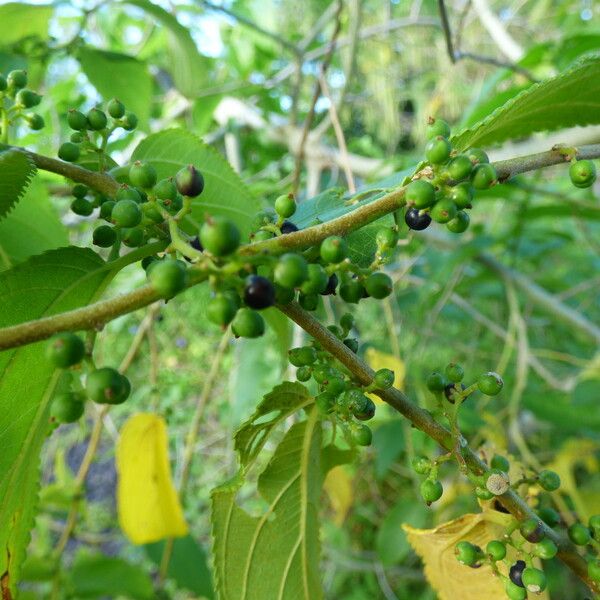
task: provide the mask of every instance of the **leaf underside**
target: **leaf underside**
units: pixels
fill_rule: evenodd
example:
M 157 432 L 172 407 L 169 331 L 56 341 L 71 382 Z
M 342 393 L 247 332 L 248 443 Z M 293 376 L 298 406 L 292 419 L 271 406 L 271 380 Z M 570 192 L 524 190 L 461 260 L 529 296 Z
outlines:
M 6 216 L 19 200 L 25 191 L 36 170 L 35 166 L 28 156 L 23 152 L 12 150 L 0 151 L 0 219 Z

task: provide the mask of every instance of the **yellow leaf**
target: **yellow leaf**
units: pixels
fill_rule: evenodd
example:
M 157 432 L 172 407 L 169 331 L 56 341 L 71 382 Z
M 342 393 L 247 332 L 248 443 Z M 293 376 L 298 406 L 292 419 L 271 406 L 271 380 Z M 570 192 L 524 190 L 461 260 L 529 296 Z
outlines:
M 513 521 L 510 515 L 491 510 L 476 514 L 467 514 L 457 519 L 440 525 L 432 529 L 417 529 L 405 524 L 403 526 L 410 544 L 423 561 L 425 566 L 425 574 L 432 588 L 437 592 L 439 600 L 495 600 L 505 597 L 504 585 L 493 573 L 488 565 L 473 569 L 459 563 L 454 554 L 454 547 L 460 540 L 466 540 L 485 549 L 486 544 L 493 539 L 502 539 L 507 526 Z M 507 556 L 511 561 L 515 559 L 514 550 L 509 545 Z M 506 566 L 502 563 L 498 563 L 501 572 L 506 575 Z M 541 599 L 548 598 L 543 594 L 535 597 Z
M 351 479 L 344 468 L 340 466 L 336 466 L 329 471 L 324 482 L 324 488 L 329 498 L 329 500 L 334 511 L 334 522 L 338 527 L 343 523 L 352 504 L 353 498 L 353 493 Z
M 405 364 L 403 361 L 389 354 L 382 352 L 371 347 L 366 350 L 365 355 L 366 361 L 372 369 L 376 371 L 383 368 L 389 369 L 395 374 L 394 387 L 404 390 L 404 382 L 406 369 Z M 367 394 L 377 403 L 382 403 L 381 399 L 377 396 L 373 394 Z
M 116 450 L 116 465 L 118 474 L 117 499 L 119 522 L 122 529 L 131 542 L 135 544 L 146 544 L 170 537 L 186 536 L 188 530 L 178 496 L 172 481 L 168 457 L 167 435 L 165 422 L 159 415 L 140 413 L 130 417 L 122 428 Z

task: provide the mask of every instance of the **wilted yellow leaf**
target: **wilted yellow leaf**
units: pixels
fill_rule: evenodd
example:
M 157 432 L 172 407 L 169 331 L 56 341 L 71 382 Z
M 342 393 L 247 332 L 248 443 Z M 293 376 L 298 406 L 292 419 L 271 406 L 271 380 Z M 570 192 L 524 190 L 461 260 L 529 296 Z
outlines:
M 327 494 L 334 512 L 334 522 L 338 527 L 343 523 L 349 510 L 352 505 L 353 497 L 352 483 L 350 478 L 345 469 L 341 466 L 336 466 L 329 471 L 324 482 L 324 488 Z
M 177 493 L 172 482 L 168 456 L 167 435 L 165 422 L 159 415 L 140 413 L 130 417 L 122 428 L 116 450 L 116 464 L 118 473 L 117 500 L 118 513 L 120 526 L 132 543 L 137 544 L 151 543 L 165 538 L 184 536 L 188 531 Z
M 457 519 L 440 525 L 432 529 L 416 529 L 406 524 L 402 526 L 406 532 L 409 543 L 425 564 L 425 574 L 431 586 L 437 593 L 440 600 L 495 600 L 505 597 L 504 586 L 487 565 L 475 569 L 459 564 L 454 554 L 454 547 L 460 540 L 466 540 L 485 549 L 486 544 L 493 539 L 501 539 L 512 517 L 506 514 L 490 510 L 477 514 L 467 514 Z M 507 557 L 512 560 L 515 551 L 509 545 Z M 499 562 L 500 571 L 506 574 L 506 566 Z M 548 595 L 542 594 L 535 598 L 544 599 Z
M 406 368 L 405 363 L 392 355 L 382 352 L 370 347 L 365 351 L 365 359 L 371 368 L 376 371 L 383 368 L 390 369 L 395 374 L 394 387 L 404 390 L 404 383 Z M 382 403 L 381 399 L 377 396 L 373 394 L 368 395 L 377 403 Z

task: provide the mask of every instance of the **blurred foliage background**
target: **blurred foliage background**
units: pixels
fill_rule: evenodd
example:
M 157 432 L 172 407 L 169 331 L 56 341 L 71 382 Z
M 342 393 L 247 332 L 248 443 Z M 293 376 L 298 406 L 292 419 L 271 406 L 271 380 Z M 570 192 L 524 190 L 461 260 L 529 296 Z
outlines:
M 540 79 L 560 72 L 580 56 L 600 49 L 600 6 L 592 0 L 450 0 L 446 2 L 456 51 L 466 54 L 451 64 L 435 1 L 425 0 L 383 2 L 362 0 L 330 1 L 261 0 L 162 2 L 159 9 L 145 0 L 26 6 L 15 21 L 1 16 L 10 4 L 0 7 L 0 72 L 23 67 L 45 95 L 41 110 L 48 126 L 41 135 L 25 134 L 20 143 L 50 155 L 67 136 L 66 109 L 88 109 L 103 97 L 117 96 L 140 116 L 141 133 L 183 126 L 223 153 L 265 206 L 292 187 L 296 154 L 320 76 L 326 83 L 317 97 L 304 155 L 300 200 L 333 186 L 348 187 L 348 168 L 358 188 L 415 165 L 420 160 L 427 116 L 445 117 L 458 132 Z M 433 227 L 423 236 L 405 232 L 390 271 L 396 283 L 394 296 L 384 302 L 363 301 L 355 312 L 362 353 L 385 352 L 405 374 L 404 388 L 416 404 L 429 406 L 423 378 L 450 361 L 460 362 L 471 377 L 489 369 L 500 372 L 506 387 L 500 398 L 479 399 L 463 410 L 462 428 L 471 441 L 516 457 L 526 465 L 554 465 L 566 483 L 560 508 L 584 516 L 600 512 L 600 353 L 600 218 L 599 187 L 581 191 L 570 186 L 564 167 L 522 177 L 483 195 L 472 212 L 472 229 L 458 239 Z M 208 290 L 198 286 L 173 302 L 110 322 L 96 344 L 98 362 L 116 365 L 126 356 L 144 322 L 139 349 L 127 371 L 135 389 L 131 401 L 107 414 L 81 501 L 73 499 L 74 481 L 98 415 L 91 406 L 84 422 L 61 427 L 47 440 L 42 463 L 41 508 L 33 534 L 23 597 L 48 597 L 50 588 L 34 559 L 55 548 L 73 502 L 79 502 L 79 515 L 62 557 L 91 588 L 75 597 L 143 597 L 142 588 L 105 590 L 106 581 L 159 577 L 162 548 L 132 546 L 121 533 L 116 517 L 114 449 L 119 429 L 128 416 L 139 411 L 157 412 L 167 418 L 174 482 L 180 481 L 190 422 L 196 413 L 200 422 L 184 504 L 191 535 L 176 544 L 167 575 L 166 592 L 172 598 L 213 597 L 208 557 L 210 544 L 209 491 L 236 471 L 231 435 L 273 385 L 293 376 L 286 362 L 286 349 L 301 342 L 302 334 L 274 313 L 267 336 L 256 340 L 228 340 L 204 319 Z M 328 479 L 323 507 L 323 576 L 327 599 L 435 599 L 400 525 L 432 526 L 478 508 L 458 474 L 446 468 L 443 500 L 430 510 L 418 498 L 418 480 L 409 467 L 414 454 L 437 452 L 432 442 L 382 405 L 374 420 L 374 445 Z M 68 211 L 68 189 L 59 177 L 29 191 L 11 224 L 0 223 L 0 245 L 39 210 L 54 213 L 36 243 L 54 247 L 67 224 L 70 243 L 90 245 L 91 226 Z M 490 151 L 493 159 L 548 149 L 556 140 L 573 144 L 600 141 L 600 128 L 590 127 L 537 136 Z M 548 571 L 552 599 L 583 598 L 583 592 L 558 561 Z M 142 133 L 117 135 L 109 149 L 117 160 L 126 159 Z M 141 270 L 130 267 L 112 284 L 111 293 L 130 290 L 143 281 Z M 333 297 L 320 316 L 330 323 L 342 310 Z M 217 378 L 208 389 L 205 384 L 217 353 Z M 120 564 L 89 562 L 97 553 Z M 339 123 L 347 149 L 345 153 L 333 126 Z M 333 34 L 337 41 L 323 76 Z

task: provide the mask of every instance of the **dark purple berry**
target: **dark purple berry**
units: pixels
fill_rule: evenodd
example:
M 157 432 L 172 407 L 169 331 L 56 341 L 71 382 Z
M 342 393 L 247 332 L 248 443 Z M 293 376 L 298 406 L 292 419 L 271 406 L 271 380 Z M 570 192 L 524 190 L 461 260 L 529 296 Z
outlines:
M 175 182 L 178 190 L 182 195 L 190 197 L 195 197 L 201 194 L 204 188 L 204 179 L 201 173 L 192 165 L 189 165 L 181 169 L 175 176 Z
M 293 223 L 291 221 L 285 220 L 282 224 L 280 228 L 281 233 L 283 234 L 287 234 L 298 231 L 299 228 Z
M 515 564 L 510 567 L 509 574 L 510 580 L 516 585 L 520 587 L 524 587 L 522 580 L 522 574 L 526 567 L 525 561 L 521 560 L 517 560 Z
M 336 290 L 338 283 L 338 278 L 336 274 L 332 274 L 329 278 L 328 281 L 327 286 L 323 292 L 322 291 L 321 295 L 334 295 L 336 294 Z
M 272 306 L 275 302 L 275 289 L 271 281 L 263 276 L 253 275 L 247 278 L 244 293 L 244 301 L 246 305 L 254 309 L 263 309 Z
M 405 221 L 409 228 L 418 231 L 426 229 L 430 224 L 432 220 L 428 213 L 419 214 L 419 210 L 415 208 L 411 208 L 406 211 L 405 217 Z

